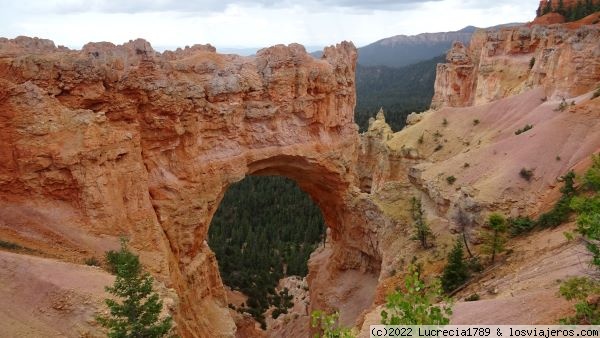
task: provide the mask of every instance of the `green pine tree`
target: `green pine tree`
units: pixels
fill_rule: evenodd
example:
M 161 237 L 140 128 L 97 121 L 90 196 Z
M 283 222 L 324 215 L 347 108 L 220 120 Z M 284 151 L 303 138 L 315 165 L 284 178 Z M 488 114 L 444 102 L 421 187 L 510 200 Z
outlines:
M 591 255 L 591 266 L 596 270 L 596 274 L 591 274 L 591 277 L 576 277 L 563 282 L 560 288 L 560 293 L 568 300 L 575 300 L 579 301 L 575 305 L 575 315 L 571 317 L 563 318 L 560 323 L 569 324 L 600 325 L 600 304 L 594 301 L 590 301 L 590 296 L 600 294 L 600 260 L 600 156 L 593 156 L 593 165 L 588 169 L 583 178 L 583 187 L 585 190 L 581 196 L 574 196 L 571 201 L 571 207 L 577 214 L 577 232 L 581 234 L 588 250 Z
M 457 239 L 453 248 L 448 256 L 448 262 L 443 272 L 441 280 L 442 287 L 447 294 L 455 290 L 469 279 L 469 270 L 467 264 L 465 263 L 463 245 L 461 240 Z
M 548 0 L 542 12 L 543 15 L 547 14 L 551 12 L 552 12 L 552 2 L 549 0 Z
M 113 338 L 150 338 L 165 337 L 171 329 L 173 319 L 169 316 L 162 319 L 158 319 L 163 306 L 158 295 L 152 289 L 153 279 L 147 272 L 143 272 L 138 256 L 129 251 L 126 239 L 121 239 L 121 250 L 107 252 L 106 257 L 110 270 L 117 276 L 112 286 L 107 286 L 106 291 L 122 300 L 109 299 L 105 300 L 111 314 L 107 316 L 97 316 L 97 320 L 101 325 L 109 330 L 108 337 Z
M 490 255 L 491 264 L 495 263 L 495 258 L 498 253 L 504 251 L 504 247 L 507 240 L 506 235 L 507 230 L 505 217 L 497 213 L 492 213 L 488 219 L 488 223 L 490 230 L 484 234 L 484 243 L 483 248 L 483 252 Z
M 564 16 L 566 14 L 565 9 L 564 2 L 563 0 L 559 0 L 557 11 L 559 13 Z
M 425 249 L 429 248 L 430 245 L 427 240 L 433 237 L 431 230 L 425 219 L 424 215 L 424 211 L 422 207 L 421 200 L 416 198 L 417 197 L 412 197 L 411 202 L 411 211 L 414 221 L 413 225 L 415 229 L 415 233 L 412 238 L 414 240 L 418 240 L 420 243 L 422 248 Z

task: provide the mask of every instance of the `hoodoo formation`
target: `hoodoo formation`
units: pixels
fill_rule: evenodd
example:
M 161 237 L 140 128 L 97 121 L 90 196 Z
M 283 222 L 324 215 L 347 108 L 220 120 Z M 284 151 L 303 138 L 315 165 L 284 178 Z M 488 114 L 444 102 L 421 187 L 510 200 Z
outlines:
M 93 322 L 94 312 L 101 311 L 102 287 L 112 278 L 98 269 L 74 266 L 88 256 L 102 257 L 105 251 L 118 247 L 119 236 L 126 236 L 146 267 L 158 280 L 158 287 L 181 337 L 234 337 L 258 334 L 251 321 L 230 309 L 215 256 L 206 242 L 209 224 L 228 186 L 250 175 L 280 175 L 292 179 L 319 205 L 329 230 L 328 245 L 318 248 L 309 261 L 309 309 L 339 310 L 342 324 L 355 327 L 367 338 L 369 324 L 378 322 L 385 295 L 402 285 L 402 270 L 418 257 L 426 275 L 439 275 L 457 233 L 465 232 L 475 251 L 481 242 L 481 231 L 490 212 L 500 212 L 508 217 L 535 216 L 550 209 L 560 195 L 560 177 L 573 168 L 579 175 L 591 164 L 590 156 L 600 150 L 600 99 L 595 93 L 600 85 L 600 23 L 580 23 L 520 26 L 477 31 L 468 46 L 457 41 L 448 53 L 446 64 L 438 64 L 432 110 L 411 114 L 404 129 L 394 134 L 381 111 L 362 135 L 354 122 L 356 50 L 350 41 L 326 48 L 321 59 L 315 59 L 298 43 L 261 49 L 252 57 L 219 54 L 208 44 L 159 53 L 141 38 L 118 46 L 108 43 L 88 43 L 80 51 L 55 46 L 53 41 L 24 37 L 0 41 L 0 238 L 30 249 L 31 257 L 0 251 L 0 267 L 11 275 L 0 275 L 0 280 L 11 287 L 9 301 L 35 305 L 43 315 L 1 313 L 8 335 L 44 333 L 94 335 L 100 330 Z M 515 240 L 492 276 L 485 273 L 456 296 L 482 295 L 484 302 L 457 302 L 452 323 L 505 324 L 555 323 L 572 305 L 558 296 L 556 280 L 586 273 L 576 252 L 584 250 L 582 243 L 568 242 L 561 233 L 574 228 L 574 222 Z M 425 216 L 436 236 L 433 249 L 423 251 L 412 237 L 411 198 L 421 198 Z M 60 279 L 79 280 L 60 288 Z M 527 180 L 518 173 L 528 168 Z

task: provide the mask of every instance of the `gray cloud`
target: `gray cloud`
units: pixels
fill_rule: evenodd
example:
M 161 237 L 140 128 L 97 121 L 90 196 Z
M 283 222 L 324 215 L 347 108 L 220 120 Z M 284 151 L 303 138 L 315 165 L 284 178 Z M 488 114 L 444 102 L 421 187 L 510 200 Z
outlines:
M 363 9 L 373 9 L 390 10 L 405 9 L 409 7 L 413 7 L 426 2 L 431 2 L 442 1 L 444 0 L 429 0 L 425 1 L 413 0 L 371 0 L 367 1 L 361 0 L 323 0 L 318 2 L 329 6 L 338 7 L 345 7 Z
M 170 11 L 177 12 L 211 13 L 224 11 L 230 5 L 235 5 L 277 9 L 295 6 L 305 7 L 311 10 L 321 10 L 327 8 L 337 8 L 359 10 L 400 10 L 414 7 L 425 2 L 441 1 L 443 0 L 429 0 L 425 1 L 413 0 L 308 0 L 301 1 L 297 0 L 203 0 L 199 1 L 187 0 L 130 0 L 126 1 L 118 0 L 67 0 L 65 1 L 41 1 L 39 6 L 30 6 L 39 10 L 58 14 L 67 13 L 99 12 L 104 13 L 136 13 Z

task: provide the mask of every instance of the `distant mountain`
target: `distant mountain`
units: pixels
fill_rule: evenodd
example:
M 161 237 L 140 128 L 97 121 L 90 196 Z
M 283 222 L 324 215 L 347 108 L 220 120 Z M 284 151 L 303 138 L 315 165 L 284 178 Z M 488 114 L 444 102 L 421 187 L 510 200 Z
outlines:
M 375 116 L 380 108 L 384 108 L 386 119 L 394 131 L 398 131 L 404 127 L 407 115 L 413 112 L 423 111 L 429 108 L 434 91 L 434 85 L 436 73 L 436 67 L 438 63 L 444 62 L 446 56 L 440 55 L 434 58 L 399 68 L 395 68 L 384 66 L 368 66 L 358 65 L 356 71 L 357 104 L 355 110 L 355 120 L 362 132 L 368 128 L 368 119 Z
M 242 48 L 228 47 L 217 47 L 217 51 L 218 53 L 227 54 L 234 54 L 242 56 L 251 56 L 256 54 L 256 52 L 261 48 L 257 48 L 251 47 L 246 48 L 240 47 Z
M 445 53 L 451 46 L 452 42 L 459 41 L 466 43 L 470 41 L 472 34 L 479 28 L 472 26 L 468 26 L 460 30 L 450 32 L 424 33 L 410 36 L 404 35 L 399 35 L 383 39 L 358 49 L 358 63 L 364 66 L 377 66 L 400 67 L 426 60 Z M 512 23 L 486 28 L 487 29 L 497 29 L 503 27 L 519 25 L 521 23 Z
M 399 35 L 383 39 L 358 49 L 358 63 L 365 66 L 378 66 L 401 67 L 443 54 L 448 50 L 454 41 L 461 41 L 464 43 L 468 43 L 477 27 L 469 26 L 457 31 L 452 32 L 424 33 L 411 36 L 403 35 Z

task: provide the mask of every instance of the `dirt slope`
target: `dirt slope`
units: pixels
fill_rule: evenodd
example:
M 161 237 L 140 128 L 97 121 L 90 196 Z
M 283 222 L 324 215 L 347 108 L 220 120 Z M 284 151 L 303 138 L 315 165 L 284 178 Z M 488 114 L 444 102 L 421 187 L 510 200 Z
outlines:
M 0 337 L 104 337 L 93 318 L 97 311 L 104 311 L 103 299 L 108 296 L 104 290 L 104 286 L 112 284 L 114 277 L 99 268 L 62 262 L 55 260 L 0 251 L 0 324 Z

